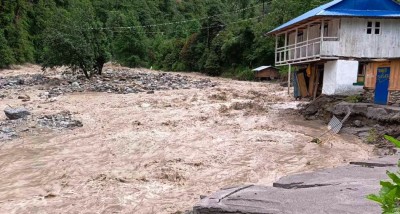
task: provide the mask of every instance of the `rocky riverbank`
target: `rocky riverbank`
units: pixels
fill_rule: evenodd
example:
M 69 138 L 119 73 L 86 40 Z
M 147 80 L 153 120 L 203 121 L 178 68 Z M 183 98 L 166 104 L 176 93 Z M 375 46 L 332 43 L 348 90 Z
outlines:
M 11 89 L 22 89 L 31 86 L 39 86 L 39 90 L 42 90 L 41 97 L 50 99 L 67 93 L 82 92 L 103 92 L 120 94 L 143 93 L 154 93 L 155 91 L 185 89 L 191 89 L 193 88 L 202 89 L 210 87 L 214 87 L 218 84 L 211 82 L 209 78 L 193 79 L 189 77 L 178 74 L 159 72 L 148 72 L 122 68 L 117 69 L 106 69 L 102 75 L 97 75 L 88 80 L 83 76 L 65 72 L 61 75 L 53 77 L 44 74 L 22 75 L 4 77 L 0 77 L 0 98 L 9 96 L 6 92 Z
M 378 105 L 360 102 L 353 97 L 337 96 L 323 96 L 303 106 L 300 112 L 306 120 L 322 120 L 328 123 L 331 119 L 333 115 L 341 119 L 346 115 L 349 109 L 351 112 L 349 119 L 345 122 L 341 133 L 346 133 L 356 135 L 365 143 L 375 145 L 377 153 L 381 155 L 391 155 L 396 151 L 393 145 L 383 138 L 384 135 L 389 135 L 400 139 L 400 107 Z

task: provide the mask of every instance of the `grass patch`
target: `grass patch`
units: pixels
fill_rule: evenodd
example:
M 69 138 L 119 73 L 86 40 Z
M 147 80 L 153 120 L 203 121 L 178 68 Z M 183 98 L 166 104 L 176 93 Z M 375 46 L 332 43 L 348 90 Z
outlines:
M 361 95 L 351 95 L 353 96 L 349 96 L 345 98 L 345 101 L 351 103 L 358 103 L 362 102 L 363 98 Z
M 368 135 L 366 139 L 367 143 L 372 144 L 377 142 L 379 138 L 379 136 L 376 129 L 372 129 L 368 131 Z

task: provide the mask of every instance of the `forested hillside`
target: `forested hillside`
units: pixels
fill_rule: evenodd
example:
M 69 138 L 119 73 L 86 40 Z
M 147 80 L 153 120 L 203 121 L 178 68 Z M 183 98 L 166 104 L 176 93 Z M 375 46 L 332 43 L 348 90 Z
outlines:
M 100 72 L 104 63 L 111 60 L 132 67 L 138 66 L 164 70 L 185 71 L 200 71 L 212 75 L 220 75 L 225 71 L 233 72 L 239 69 L 274 63 L 274 39 L 262 35 L 280 24 L 306 11 L 327 1 L 323 0 L 117 0 L 0 0 L 0 67 L 4 68 L 12 64 L 31 63 L 38 63 L 48 67 L 64 65 L 83 70 L 88 77 L 94 73 Z

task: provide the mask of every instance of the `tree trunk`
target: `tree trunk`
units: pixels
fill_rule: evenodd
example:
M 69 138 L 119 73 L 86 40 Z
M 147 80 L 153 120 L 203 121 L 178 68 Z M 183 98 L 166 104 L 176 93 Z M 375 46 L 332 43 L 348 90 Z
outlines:
M 95 67 L 96 65 L 95 69 L 97 73 L 97 74 L 102 75 L 102 71 L 105 63 L 106 61 L 104 57 L 100 57 L 96 59 L 96 63 Z
M 90 75 L 86 69 L 82 69 L 84 74 L 87 79 L 90 79 Z

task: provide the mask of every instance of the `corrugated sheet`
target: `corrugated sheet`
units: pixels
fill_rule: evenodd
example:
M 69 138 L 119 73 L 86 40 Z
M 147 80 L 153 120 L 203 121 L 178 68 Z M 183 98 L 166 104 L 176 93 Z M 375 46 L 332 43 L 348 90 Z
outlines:
M 256 72 L 260 71 L 273 67 L 271 66 L 263 66 L 253 69 L 253 71 L 258 71 Z
M 400 18 L 400 5 L 392 0 L 335 0 L 312 10 L 284 24 L 269 32 L 268 34 L 272 34 L 298 23 L 314 17 L 331 16 L 347 16 L 360 17 L 383 18 Z

